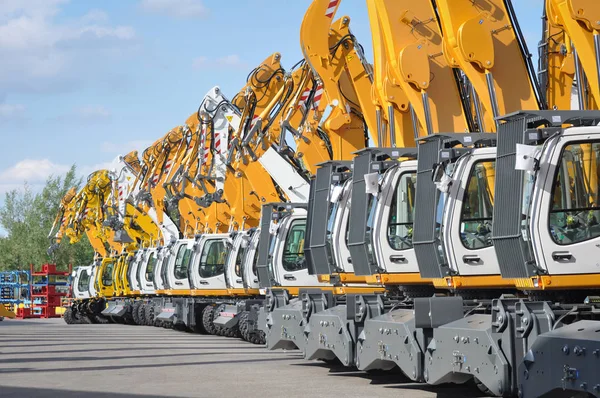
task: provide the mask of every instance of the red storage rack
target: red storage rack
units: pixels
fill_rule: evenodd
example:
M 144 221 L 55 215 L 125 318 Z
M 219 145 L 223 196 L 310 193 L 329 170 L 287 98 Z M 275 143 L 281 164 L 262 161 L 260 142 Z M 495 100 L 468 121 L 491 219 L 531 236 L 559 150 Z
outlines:
M 57 307 L 61 307 L 61 302 L 64 297 L 68 296 L 68 284 L 66 281 L 72 271 L 56 271 L 56 264 L 43 264 L 40 271 L 35 271 L 31 264 L 31 274 L 32 278 L 31 293 L 32 304 L 30 309 L 23 309 L 23 317 L 32 318 L 46 318 L 61 317 L 56 312 Z M 65 281 L 57 281 L 61 276 Z

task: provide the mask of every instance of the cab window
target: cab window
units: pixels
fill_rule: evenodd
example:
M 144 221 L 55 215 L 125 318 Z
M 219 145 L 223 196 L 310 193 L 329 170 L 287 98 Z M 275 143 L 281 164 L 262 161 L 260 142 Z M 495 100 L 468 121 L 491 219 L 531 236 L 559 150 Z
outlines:
M 148 262 L 146 267 L 145 278 L 148 282 L 153 282 L 154 278 L 154 271 L 157 261 L 156 252 L 152 252 L 149 257 Z
M 254 276 L 257 276 L 258 274 L 257 270 L 258 256 L 259 253 L 258 248 L 256 248 L 254 254 L 252 265 L 252 272 Z
M 388 242 L 393 250 L 404 250 L 412 248 L 414 207 L 415 201 L 416 177 L 416 173 L 405 173 L 399 179 L 392 199 L 388 221 L 387 236 Z
M 163 285 L 168 288 L 168 281 L 167 277 L 168 273 L 168 266 L 170 255 L 171 254 L 167 253 L 163 256 L 161 264 L 163 264 L 162 265 L 160 269 L 160 275 Z
M 235 266 L 234 270 L 237 277 L 242 277 L 242 272 L 243 262 L 247 248 L 244 248 L 240 245 L 238 248 L 235 261 Z
M 107 264 L 102 275 L 102 284 L 105 286 L 111 286 L 113 283 L 113 278 L 114 262 L 109 262 L 111 263 Z
M 187 245 L 181 245 L 178 250 L 175 262 L 174 273 L 176 279 L 186 279 L 188 276 L 188 269 L 191 257 L 192 250 L 187 247 Z
M 600 146 L 599 142 L 570 144 L 565 147 L 557 166 L 558 170 L 555 176 L 549 221 L 549 226 L 552 238 L 558 245 L 566 245 L 584 241 L 600 236 L 600 226 L 598 222 L 600 218 L 600 206 L 598 198 L 599 184 L 598 176 L 599 172 L 598 165 Z
M 294 220 L 292 223 L 287 235 L 283 252 L 283 268 L 287 271 L 297 271 L 307 267 L 304 256 L 304 240 L 306 225 L 306 220 Z
M 467 249 L 474 250 L 492 246 L 492 241 L 491 237 L 494 194 L 495 168 L 495 161 L 483 161 L 473 164 L 463 199 L 461 212 L 460 235 L 462 243 Z
M 200 277 L 205 278 L 213 277 L 224 273 L 225 264 L 227 255 L 226 245 L 224 241 L 212 239 L 205 242 L 202 252 L 199 269 Z
M 79 291 L 83 292 L 87 291 L 89 287 L 90 277 L 87 272 L 86 270 L 82 270 L 79 275 L 78 288 Z

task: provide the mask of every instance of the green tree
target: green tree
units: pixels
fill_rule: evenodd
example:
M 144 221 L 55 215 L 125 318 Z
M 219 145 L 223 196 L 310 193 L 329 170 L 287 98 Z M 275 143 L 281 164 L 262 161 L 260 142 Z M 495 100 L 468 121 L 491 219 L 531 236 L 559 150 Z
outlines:
M 71 187 L 79 188 L 83 180 L 77 176 L 76 167 L 72 166 L 70 170 L 63 176 L 49 176 L 41 193 L 34 194 L 26 183 L 22 189 L 6 193 L 4 205 L 0 209 L 0 226 L 7 232 L 7 236 L 0 238 L 0 270 L 7 269 L 28 269 L 30 263 L 37 267 L 42 264 L 51 262 L 56 263 L 59 268 L 66 269 L 70 263 L 74 266 L 89 263 L 93 257 L 93 249 L 85 236 L 77 243 L 70 246 L 68 239 L 64 239 L 60 247 L 55 251 L 52 259 L 48 257 L 47 250 L 50 244 L 48 235 L 59 209 L 60 201 Z

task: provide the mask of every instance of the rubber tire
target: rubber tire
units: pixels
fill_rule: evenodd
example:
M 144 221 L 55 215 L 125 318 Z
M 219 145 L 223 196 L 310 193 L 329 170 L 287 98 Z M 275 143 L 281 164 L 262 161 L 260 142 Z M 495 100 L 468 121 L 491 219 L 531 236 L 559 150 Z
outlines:
M 266 343 L 266 337 L 265 333 L 261 330 L 257 331 L 249 334 L 249 340 L 252 344 L 261 345 L 265 345 Z
M 145 310 L 146 324 L 146 325 L 150 326 L 154 326 L 154 316 L 155 318 L 154 311 L 154 307 L 155 306 L 148 304 Z
M 132 304 L 131 305 L 131 315 L 133 322 L 136 325 L 140 325 L 141 323 L 138 314 L 138 310 L 141 304 L 143 304 L 139 301 L 137 301 Z
M 208 333 L 212 335 L 216 335 L 217 333 L 217 329 L 213 323 L 214 319 L 214 315 L 215 307 L 212 305 L 207 305 L 204 309 L 202 313 L 202 324 L 204 328 Z
M 126 311 L 123 317 L 122 317 L 124 324 L 131 325 L 136 325 L 138 324 L 134 322 L 133 315 L 133 311 L 134 305 L 138 302 L 134 302 L 136 303 L 126 305 Z
M 203 311 L 206 307 L 207 306 L 202 306 L 202 304 L 196 304 L 194 307 L 195 320 L 195 324 L 191 331 L 195 333 L 201 334 L 205 335 L 210 333 L 206 330 L 203 324 Z
M 82 318 L 84 317 L 78 312 L 77 311 L 73 311 L 73 315 L 72 315 L 74 322 L 72 323 L 77 324 L 82 324 L 84 323 Z
M 63 316 L 63 320 L 64 320 L 66 324 L 70 325 L 75 323 L 75 320 L 73 316 L 73 312 L 72 308 L 67 308 L 64 313 Z
M 249 318 L 249 312 L 247 311 L 243 311 L 240 315 L 239 323 L 238 323 L 240 335 L 241 338 L 246 341 L 250 341 L 248 318 Z
M 223 327 L 216 325 L 214 325 L 214 326 L 216 330 L 216 335 L 227 337 L 227 331 L 228 330 Z M 219 305 L 217 306 L 216 306 L 213 312 L 213 322 L 216 315 L 216 314 L 220 313 L 224 309 L 224 305 Z
M 240 336 L 239 321 L 238 319 L 238 324 L 237 324 L 232 327 L 228 329 L 226 329 L 226 333 L 227 337 L 234 338 L 239 338 Z
M 145 325 L 145 305 L 144 303 L 140 303 L 140 304 L 137 308 L 137 317 L 139 322 L 138 324 L 142 326 Z

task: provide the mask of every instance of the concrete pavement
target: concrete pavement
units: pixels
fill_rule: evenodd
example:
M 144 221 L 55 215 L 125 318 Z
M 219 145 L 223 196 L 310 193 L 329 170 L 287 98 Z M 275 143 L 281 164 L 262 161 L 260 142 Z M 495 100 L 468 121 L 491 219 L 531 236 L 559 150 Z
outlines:
M 112 398 L 155 397 L 235 397 L 256 398 L 283 397 L 295 398 L 318 397 L 364 397 L 368 396 L 401 398 L 450 397 L 479 397 L 479 392 L 474 385 L 433 387 L 411 383 L 400 374 L 381 373 L 371 374 L 329 366 L 321 362 L 305 361 L 295 352 L 271 351 L 237 339 L 214 336 L 205 336 L 152 327 L 117 325 L 67 325 L 60 319 L 45 320 L 6 320 L 0 323 L 0 397 L 103 397 Z

